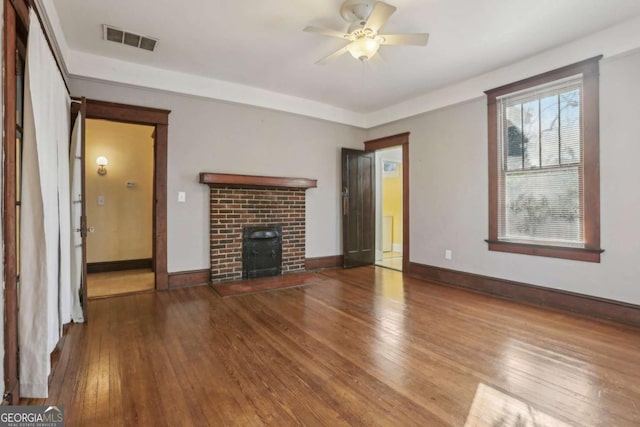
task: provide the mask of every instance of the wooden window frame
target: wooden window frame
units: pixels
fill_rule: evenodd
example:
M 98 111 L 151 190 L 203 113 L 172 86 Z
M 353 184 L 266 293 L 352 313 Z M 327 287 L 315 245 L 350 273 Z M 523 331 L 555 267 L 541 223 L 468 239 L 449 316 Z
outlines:
M 493 89 L 484 92 L 487 96 L 489 192 L 489 237 L 486 241 L 489 250 L 600 263 L 601 253 L 605 251 L 600 248 L 600 182 L 599 159 L 599 62 L 601 55 L 589 59 Z M 509 94 L 552 82 L 579 74 L 583 77 L 583 105 L 582 109 L 583 125 L 584 206 L 584 248 L 533 244 L 499 240 L 498 234 L 499 184 L 499 164 L 498 160 L 499 144 L 498 137 L 497 98 Z

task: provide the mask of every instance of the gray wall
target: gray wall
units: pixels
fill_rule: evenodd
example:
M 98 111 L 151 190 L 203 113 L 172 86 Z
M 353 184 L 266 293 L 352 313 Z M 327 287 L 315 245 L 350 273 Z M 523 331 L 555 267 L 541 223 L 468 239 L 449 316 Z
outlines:
M 341 253 L 340 196 L 340 147 L 361 148 L 365 137 L 365 131 L 347 126 L 271 110 L 224 102 L 72 78 L 70 85 L 72 94 L 89 98 L 172 110 L 169 119 L 168 177 L 168 270 L 172 272 L 209 268 L 208 203 L 208 187 L 198 183 L 198 172 L 212 172 L 313 178 L 318 180 L 318 188 L 307 190 L 307 257 L 329 256 Z M 180 190 L 187 193 L 186 203 L 177 203 L 177 195 Z
M 600 100 L 601 199 L 602 247 L 606 250 L 600 264 L 488 251 L 485 241 L 488 236 L 488 188 L 486 102 L 484 97 L 375 128 L 368 131 L 368 139 L 410 131 L 410 169 L 411 261 L 419 263 L 582 293 L 636 304 L 640 304 L 640 170 L 637 163 L 640 158 L 640 133 L 638 129 L 640 86 L 637 82 L 640 69 L 640 52 L 601 61 Z M 444 260 L 445 248 L 454 251 L 452 260 Z
M 339 147 L 361 148 L 364 140 L 410 131 L 411 179 L 411 261 L 420 263 L 640 304 L 640 189 L 640 169 L 634 164 L 640 157 L 639 133 L 635 127 L 640 86 L 635 83 L 640 64 L 640 52 L 623 55 L 601 61 L 601 193 L 602 245 L 605 251 L 599 264 L 488 251 L 486 243 L 488 228 L 488 202 L 486 104 L 484 97 L 365 131 L 342 125 L 259 108 L 75 79 L 71 83 L 72 93 L 96 99 L 170 109 L 168 206 L 169 272 L 199 269 L 208 267 L 207 187 L 197 183 L 197 173 L 203 171 L 318 178 L 319 188 L 307 191 L 307 257 L 341 254 Z M 187 204 L 177 203 L 177 191 L 187 191 Z M 452 260 L 444 260 L 445 248 L 454 251 Z

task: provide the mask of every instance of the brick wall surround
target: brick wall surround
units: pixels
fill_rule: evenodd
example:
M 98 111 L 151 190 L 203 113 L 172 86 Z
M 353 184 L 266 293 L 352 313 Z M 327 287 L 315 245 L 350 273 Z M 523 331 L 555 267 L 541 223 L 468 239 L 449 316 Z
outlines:
M 242 279 L 242 235 L 243 227 L 265 225 L 282 224 L 283 259 L 282 270 L 284 274 L 305 269 L 305 188 L 254 188 L 218 187 L 210 186 L 210 283 L 216 283 Z

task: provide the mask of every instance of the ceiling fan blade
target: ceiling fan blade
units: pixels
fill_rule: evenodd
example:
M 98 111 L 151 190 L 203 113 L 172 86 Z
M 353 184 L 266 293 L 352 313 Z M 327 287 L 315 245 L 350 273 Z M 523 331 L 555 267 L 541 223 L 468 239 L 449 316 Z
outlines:
M 320 65 L 324 65 L 328 62 L 342 55 L 348 51 L 348 46 L 350 45 L 348 45 L 323 58 L 316 62 L 316 64 Z
M 417 33 L 413 34 L 406 34 L 380 35 L 381 40 L 380 45 L 410 45 L 423 46 L 427 44 L 429 38 L 429 34 L 425 33 Z
M 310 33 L 315 33 L 332 37 L 334 37 L 349 40 L 349 35 L 341 32 L 330 29 L 323 28 L 311 26 L 308 26 L 302 31 Z
M 372 11 L 364 27 L 370 29 L 375 32 L 378 32 L 386 22 L 392 14 L 396 11 L 396 7 L 383 2 L 376 2 Z

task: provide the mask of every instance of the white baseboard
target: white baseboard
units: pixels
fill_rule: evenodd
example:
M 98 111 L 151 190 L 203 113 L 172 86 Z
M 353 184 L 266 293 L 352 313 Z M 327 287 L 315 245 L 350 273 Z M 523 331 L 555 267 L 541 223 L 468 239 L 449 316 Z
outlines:
M 392 248 L 393 252 L 397 252 L 402 253 L 403 249 L 403 244 L 401 244 L 393 243 Z

